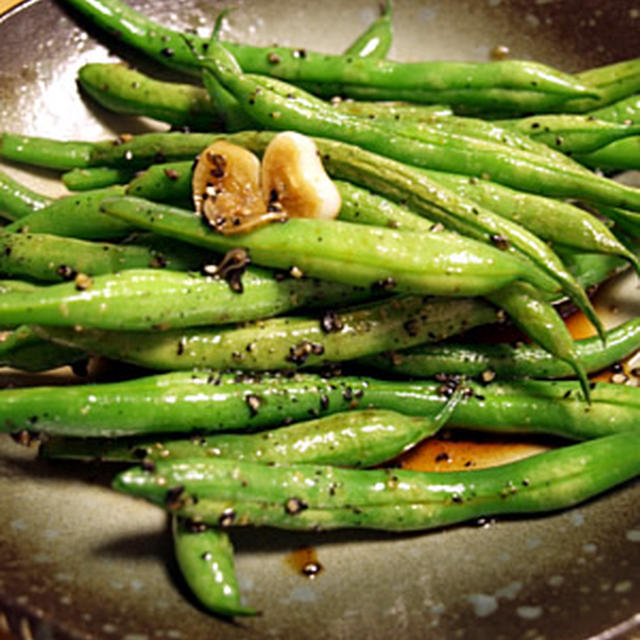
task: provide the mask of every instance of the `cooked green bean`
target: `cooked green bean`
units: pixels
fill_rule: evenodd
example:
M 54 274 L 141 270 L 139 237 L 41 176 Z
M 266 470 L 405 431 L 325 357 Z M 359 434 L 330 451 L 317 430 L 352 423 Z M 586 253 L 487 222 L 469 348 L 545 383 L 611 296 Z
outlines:
M 116 273 L 127 269 L 168 268 L 176 271 L 198 269 L 207 262 L 207 254 L 186 245 L 148 238 L 146 244 L 130 244 L 120 245 L 90 242 L 44 234 L 20 233 L 7 233 L 0 229 L 0 272 L 1 276 L 20 277 L 44 281 L 64 281 L 75 280 L 77 286 L 81 279 L 90 276 Z
M 469 376 L 496 375 L 503 377 L 561 378 L 571 376 L 573 371 L 570 366 L 550 356 L 547 352 L 533 345 L 511 345 L 507 344 L 485 345 L 472 345 L 444 343 L 424 345 L 403 351 L 368 357 L 362 360 L 363 365 L 415 377 L 432 377 L 438 374 L 461 374 Z M 588 374 L 596 372 L 610 366 L 640 350 L 640 318 L 635 318 L 608 331 L 605 348 L 597 337 L 575 341 L 576 355 Z
M 224 374 L 213 372 L 178 372 L 121 382 L 67 386 L 62 394 L 57 386 L 0 390 L 0 431 L 11 432 L 26 430 L 52 435 L 94 437 L 113 437 L 170 433 L 201 433 L 237 430 L 250 431 L 354 409 L 377 408 L 418 416 L 432 416 L 443 407 L 450 386 L 439 382 L 413 382 L 357 377 L 326 378 L 310 374 L 271 376 Z M 578 384 L 572 381 L 539 381 L 523 379 L 484 385 L 468 383 L 472 393 L 455 407 L 450 426 L 505 433 L 548 433 L 574 439 L 594 438 L 639 427 L 640 388 L 602 383 L 594 384 L 591 393 L 591 404 L 587 404 Z
M 497 97 L 505 108 L 509 106 L 527 111 L 564 102 L 573 97 L 599 95 L 594 90 L 579 83 L 572 77 L 539 64 L 522 61 L 506 61 L 494 63 L 429 62 L 423 63 L 401 63 L 351 56 L 324 55 L 298 49 L 276 47 L 264 48 L 228 43 L 230 48 L 245 71 L 282 77 L 289 80 L 319 82 L 327 86 L 329 96 L 345 93 L 351 85 L 371 86 L 377 93 L 375 99 L 396 99 L 395 95 L 409 88 L 414 100 L 450 104 L 457 102 L 476 104 L 492 104 Z M 69 4 L 87 16 L 101 28 L 118 32 L 121 41 L 138 48 L 161 63 L 198 74 L 198 64 L 192 46 L 202 53 L 206 49 L 207 39 L 183 35 L 155 23 L 118 0 L 66 0 Z M 442 78 L 449 78 L 443 87 Z
M 637 449 L 640 442 L 640 432 L 627 432 L 567 446 L 494 468 L 453 472 L 427 472 L 396 469 L 356 470 L 314 465 L 283 466 L 221 459 L 202 458 L 173 461 L 158 461 L 152 470 L 134 468 L 120 473 L 113 482 L 114 489 L 144 498 L 173 512 L 216 526 L 268 525 L 288 529 L 319 530 L 346 527 L 361 527 L 397 531 L 407 531 L 443 526 L 482 516 L 541 512 L 569 507 L 637 476 L 640 471 Z
M 29 372 L 41 372 L 64 365 L 73 364 L 87 358 L 86 354 L 82 351 L 66 347 L 43 340 L 34 333 L 29 326 L 24 325 L 12 331 L 0 331 L 0 366 L 7 367 Z
M 542 239 L 586 252 L 597 252 L 623 256 L 638 269 L 638 258 L 623 245 L 599 219 L 581 209 L 563 201 L 520 192 L 490 181 L 442 172 L 426 171 L 429 177 L 457 193 L 470 199 L 502 216 L 517 222 Z
M 479 295 L 494 290 L 519 278 L 530 280 L 546 289 L 550 284 L 535 271 L 527 268 L 527 263 L 507 253 L 473 240 L 444 232 L 416 234 L 348 223 L 335 220 L 305 219 L 290 219 L 285 224 L 269 225 L 237 237 L 218 234 L 207 228 L 199 217 L 188 211 L 131 197 L 106 199 L 102 204 L 102 210 L 133 225 L 217 251 L 226 251 L 241 245 L 250 252 L 251 259 L 257 264 L 284 269 L 296 267 L 308 276 L 368 287 L 377 287 L 384 283 L 400 292 L 456 296 Z
M 387 56 L 392 43 L 392 7 L 391 0 L 387 0 L 381 9 L 381 14 L 344 52 L 344 56 L 357 56 L 372 59 L 383 59 Z
M 607 171 L 611 170 L 615 171 L 626 170 L 640 170 L 640 136 L 635 136 L 614 142 L 608 145 L 590 153 L 576 156 L 576 160 L 588 167 Z
M 252 77 L 243 73 L 235 60 L 224 47 L 213 40 L 208 49 L 207 57 L 200 59 L 204 77 L 212 75 L 235 96 L 246 113 L 267 128 L 293 129 L 305 134 L 341 140 L 412 165 L 479 176 L 489 173 L 494 181 L 522 189 L 553 196 L 576 197 L 631 209 L 640 209 L 640 191 L 591 174 L 578 167 L 552 166 L 538 155 L 467 136 L 449 135 L 441 130 L 430 130 L 422 124 L 420 140 L 404 135 L 401 130 L 390 135 L 384 126 L 358 118 L 337 113 L 329 107 L 309 106 L 306 102 L 288 98 L 268 89 Z
M 51 203 L 52 199 L 44 195 L 35 192 L 24 185 L 20 184 L 4 173 L 0 172 L 0 215 L 10 220 L 16 220 L 45 207 Z
M 90 353 L 159 370 L 234 369 L 249 371 L 287 370 L 338 363 L 366 355 L 444 339 L 473 327 L 494 322 L 501 317 L 492 306 L 479 299 L 424 299 L 420 297 L 403 296 L 339 311 L 327 312 L 321 317 L 284 317 L 258 321 L 238 327 L 206 328 L 152 332 L 108 332 L 83 328 L 80 332 L 65 328 L 43 327 L 38 334 L 56 342 L 82 349 Z
M 620 124 L 640 124 L 640 94 L 637 94 L 596 110 L 592 111 L 588 114 L 598 119 L 611 122 L 616 122 Z
M 101 275 L 79 284 L 74 282 L 56 284 L 24 292 L 18 291 L 3 294 L 0 298 L 0 326 L 13 326 L 26 323 L 60 326 L 76 326 L 122 330 L 138 330 L 163 329 L 248 321 L 280 314 L 286 311 L 320 302 L 328 306 L 348 302 L 352 303 L 371 297 L 370 291 L 337 284 L 289 277 L 281 280 L 265 270 L 249 267 L 242 276 L 240 293 L 237 281 L 229 283 L 221 278 L 157 269 L 132 269 L 111 275 Z
M 55 200 L 48 205 L 23 217 L 6 227 L 4 231 L 13 232 L 26 231 L 30 233 L 50 234 L 87 240 L 121 238 L 135 230 L 130 226 L 105 215 L 99 211 L 99 203 L 107 197 L 124 193 L 124 187 L 114 187 L 78 193 Z
M 606 122 L 605 120 L 598 120 L 594 116 L 564 115 L 544 115 L 528 117 L 524 119 L 502 122 L 504 126 L 520 132 L 559 151 L 571 155 L 589 153 L 619 140 L 640 134 L 640 124 Z
M 61 178 L 66 187 L 71 191 L 86 191 L 104 188 L 115 185 L 120 185 L 125 184 L 135 177 L 135 172 L 125 168 L 99 167 L 93 167 L 91 168 L 73 169 L 62 174 Z
M 213 527 L 208 527 L 177 517 L 172 517 L 172 531 L 175 557 L 185 581 L 201 605 L 214 613 L 224 616 L 255 615 L 256 611 L 242 604 L 235 575 L 233 553 L 233 549 L 226 532 Z
M 363 468 L 375 466 L 396 457 L 435 433 L 447 423 L 463 392 L 458 388 L 438 413 L 425 417 L 407 416 L 398 412 L 373 409 L 341 413 L 253 434 L 224 434 L 188 439 L 150 440 L 108 441 L 92 439 L 52 439 L 43 443 L 39 453 L 46 458 L 98 459 L 102 461 L 137 462 L 143 457 L 149 460 L 159 460 L 204 457 L 216 457 L 277 463 L 312 463 Z

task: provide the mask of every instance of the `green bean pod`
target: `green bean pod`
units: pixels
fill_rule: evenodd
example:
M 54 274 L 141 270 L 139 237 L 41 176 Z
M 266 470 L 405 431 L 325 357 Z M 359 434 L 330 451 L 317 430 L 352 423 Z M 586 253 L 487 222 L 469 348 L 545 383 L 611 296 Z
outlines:
M 31 372 L 40 372 L 75 363 L 87 358 L 83 351 L 66 347 L 41 339 L 33 332 L 29 326 L 23 325 L 12 331 L 0 331 L 0 366 Z
M 574 370 L 565 363 L 554 358 L 537 346 L 500 344 L 492 345 L 474 345 L 443 343 L 423 345 L 403 351 L 368 357 L 362 360 L 362 364 L 412 377 L 432 377 L 438 374 L 460 374 L 477 377 L 487 373 L 501 377 L 563 378 L 571 376 Z M 605 348 L 597 337 L 575 341 L 576 356 L 587 373 L 594 373 L 610 366 L 640 350 L 640 318 L 635 318 L 608 331 Z
M 278 279 L 272 274 L 260 269 L 249 267 L 242 277 L 242 293 L 221 278 L 159 269 L 130 269 L 119 273 L 96 276 L 84 286 L 74 282 L 56 284 L 25 292 L 15 291 L 0 296 L 0 326 L 13 326 L 25 323 L 125 330 L 169 329 L 183 327 L 248 321 L 280 314 L 286 311 L 320 302 L 325 305 L 359 301 L 370 296 L 369 292 L 342 285 L 311 280 L 290 278 Z
M 171 83 L 156 80 L 126 66 L 101 63 L 90 63 L 81 67 L 78 72 L 78 81 L 82 89 L 102 106 L 113 112 L 128 115 L 143 115 L 178 127 L 188 126 L 200 131 L 211 131 L 220 130 L 222 122 L 206 91 L 195 85 Z
M 71 191 L 86 191 L 100 189 L 116 185 L 121 185 L 129 183 L 135 176 L 135 172 L 125 168 L 111 167 L 93 167 L 89 168 L 80 168 L 72 169 L 62 174 L 61 179 L 65 186 Z
M 48 327 L 41 328 L 38 334 L 55 342 L 81 349 L 89 353 L 160 370 L 189 370 L 194 368 L 231 369 L 250 371 L 287 370 L 342 362 L 366 355 L 444 339 L 473 327 L 494 322 L 501 316 L 492 306 L 479 299 L 438 299 L 424 300 L 420 297 L 404 296 L 372 303 L 357 308 L 325 313 L 322 317 L 284 317 L 259 321 L 238 327 L 208 328 L 154 332 L 110 332 L 84 329 L 78 332 L 71 329 Z
M 87 240 L 94 240 L 120 238 L 124 237 L 135 230 L 130 226 L 105 215 L 99 211 L 99 205 L 102 200 L 108 197 L 124 193 L 124 187 L 114 187 L 78 193 L 55 200 L 50 204 L 19 219 L 4 228 L 9 232 L 18 232 L 25 231 L 30 233 L 49 234 Z
M 607 171 L 634 170 L 640 170 L 640 136 L 635 136 L 614 142 L 588 154 L 578 155 L 574 159 L 588 167 Z
M 14 180 L 9 176 L 0 171 L 0 215 L 10 220 L 16 220 L 45 207 L 51 203 L 52 199 L 46 196 L 39 194 Z
M 344 52 L 344 56 L 357 56 L 370 59 L 384 59 L 387 55 L 391 47 L 393 34 L 392 23 L 392 7 L 391 0 L 387 0 L 381 10 L 381 14 L 363 33 L 358 36 Z
M 159 440 L 106 441 L 93 439 L 52 439 L 43 443 L 39 453 L 46 458 L 98 459 L 102 461 L 137 462 L 142 457 L 151 461 L 171 459 L 210 457 L 276 463 L 311 463 L 363 468 L 375 466 L 396 457 L 435 433 L 448 422 L 455 406 L 461 398 L 461 391 L 457 390 L 437 414 L 425 417 L 407 416 L 398 412 L 373 409 L 341 413 L 253 434 L 219 434 L 199 438 Z
M 106 199 L 102 204 L 102 210 L 135 226 L 218 251 L 227 251 L 240 245 L 247 249 L 256 264 L 284 269 L 296 266 L 307 275 L 358 286 L 377 287 L 385 283 L 401 292 L 455 296 L 480 295 L 520 278 L 530 280 L 546 289 L 550 288 L 546 277 L 542 278 L 535 270 L 527 269 L 527 263 L 507 253 L 473 240 L 444 232 L 416 234 L 331 220 L 309 219 L 290 219 L 285 224 L 269 225 L 239 236 L 225 236 L 209 230 L 199 217 L 188 211 L 131 197 Z
M 200 268 L 207 260 L 206 253 L 178 243 L 148 241 L 147 244 L 136 244 L 118 245 L 106 243 L 97 243 L 45 234 L 19 233 L 7 233 L 0 230 L 0 274 L 12 277 L 24 277 L 35 280 L 59 282 L 73 280 L 81 273 L 82 277 L 116 273 L 128 269 L 167 268 L 177 271 Z
M 220 374 L 216 372 L 179 372 L 126 381 L 65 387 L 64 395 L 57 386 L 0 390 L 0 431 L 13 432 L 25 430 L 57 436 L 113 437 L 174 433 L 210 433 L 236 430 L 253 431 L 354 409 L 377 408 L 418 416 L 433 416 L 444 406 L 448 386 L 440 382 L 413 382 L 357 377 L 326 378 L 310 374 L 271 376 Z M 574 439 L 586 439 L 639 428 L 640 390 L 634 387 L 602 383 L 592 385 L 590 405 L 586 402 L 578 384 L 572 381 L 539 381 L 524 379 L 483 385 L 468 383 L 471 393 L 455 406 L 450 426 L 495 432 L 548 433 Z
M 408 136 L 401 129 L 391 133 L 383 126 L 357 118 L 337 113 L 329 107 L 320 107 L 319 103 L 307 104 L 305 100 L 290 99 L 266 88 L 252 77 L 243 73 L 236 61 L 222 45 L 213 40 L 208 49 L 207 57 L 200 60 L 204 77 L 212 75 L 234 95 L 246 113 L 265 127 L 283 130 L 293 129 L 305 134 L 340 140 L 412 165 L 479 176 L 489 173 L 495 181 L 538 193 L 543 189 L 545 194 L 566 197 L 577 197 L 631 209 L 640 208 L 640 191 L 591 174 L 578 167 L 552 166 L 536 154 L 466 136 L 449 134 L 441 130 L 430 130 L 422 124 L 420 140 Z
M 582 113 L 599 109 L 640 92 L 640 59 L 639 57 L 587 70 L 576 74 L 576 79 L 598 89 L 599 97 L 580 98 L 568 100 L 556 110 L 561 112 Z
M 429 177 L 442 185 L 496 213 L 520 224 L 544 240 L 586 252 L 596 252 L 622 256 L 639 269 L 638 258 L 623 245 L 599 219 L 583 210 L 568 203 L 558 200 L 516 191 L 490 181 L 442 172 L 426 171 Z
M 636 94 L 602 108 L 591 111 L 589 114 L 597 119 L 622 124 L 640 124 L 640 95 Z
M 640 134 L 640 124 L 620 123 L 609 122 L 597 119 L 593 116 L 563 115 L 542 115 L 500 123 L 505 126 L 529 136 L 533 139 L 543 143 L 551 148 L 570 155 L 589 153 L 617 141 Z
M 242 604 L 234 568 L 233 548 L 226 532 L 214 527 L 206 527 L 178 517 L 172 517 L 172 532 L 175 558 L 186 583 L 200 604 L 206 609 L 216 614 L 226 616 L 246 616 L 257 615 L 255 610 Z
M 78 81 L 85 91 L 102 106 L 116 113 L 151 117 L 177 127 L 186 126 L 195 131 L 206 131 L 217 130 L 223 127 L 229 130 L 229 120 L 225 124 L 222 119 L 227 109 L 243 112 L 237 101 L 214 104 L 205 88 L 192 85 L 160 81 L 120 64 L 90 63 L 82 66 L 78 73 Z M 348 100 L 335 100 L 330 104 L 335 111 L 371 119 L 380 118 L 397 122 L 428 122 L 435 116 L 444 116 L 452 114 L 450 107 L 391 102 L 359 102 Z M 73 190 L 81 190 L 127 182 L 128 172 L 124 169 L 104 169 L 99 170 L 93 169 L 75 169 L 63 175 L 64 185 Z M 246 124 L 245 120 L 236 124 L 236 128 Z M 215 90 L 220 94 L 220 86 Z
M 393 94 L 400 88 L 410 89 L 418 95 L 417 101 L 428 101 L 448 104 L 460 101 L 474 104 L 492 99 L 497 89 L 503 99 L 525 109 L 547 103 L 556 104 L 573 97 L 597 95 L 594 90 L 579 83 L 572 77 L 540 64 L 521 61 L 506 61 L 495 63 L 470 63 L 448 62 L 402 63 L 353 56 L 327 55 L 281 47 L 262 48 L 229 43 L 229 47 L 245 71 L 278 76 L 288 80 L 327 83 L 330 87 L 329 95 L 339 94 L 332 85 L 368 85 Z M 207 40 L 196 36 L 186 36 L 155 23 L 118 0 L 66 0 L 69 4 L 88 17 L 101 28 L 117 32 L 121 41 L 137 48 L 161 63 L 197 74 L 198 64 L 193 49 L 201 53 L 206 50 Z M 443 86 L 442 77 L 448 78 L 447 86 Z M 534 98 L 525 104 L 525 98 Z
M 298 530 L 310 530 L 359 527 L 398 531 L 409 531 L 448 525 L 483 516 L 545 512 L 570 507 L 637 476 L 640 471 L 639 449 L 640 433 L 628 432 L 556 449 L 499 467 L 459 472 L 426 472 L 392 469 L 358 470 L 312 465 L 281 466 L 221 459 L 189 459 L 157 462 L 154 470 L 135 468 L 120 473 L 113 482 L 114 489 L 143 498 L 179 514 L 217 526 L 265 525 Z

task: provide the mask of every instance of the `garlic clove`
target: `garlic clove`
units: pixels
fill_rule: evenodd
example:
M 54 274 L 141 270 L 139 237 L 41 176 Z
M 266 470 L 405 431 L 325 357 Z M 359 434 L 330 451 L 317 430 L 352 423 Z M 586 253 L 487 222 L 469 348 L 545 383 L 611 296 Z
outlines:
M 295 132 L 287 131 L 276 135 L 266 148 L 262 163 L 262 189 L 267 209 L 286 212 L 287 217 L 332 219 L 338 216 L 341 206 L 341 200 L 339 192 L 327 174 L 320 159 L 315 143 L 310 138 Z
M 192 182 L 193 199 L 196 213 L 203 216 L 209 225 L 221 234 L 233 234 L 245 232 L 272 221 L 282 221 L 286 216 L 280 211 L 267 211 L 260 185 L 260 161 L 254 154 L 243 148 L 223 140 L 218 140 L 205 149 L 199 156 L 194 172 Z

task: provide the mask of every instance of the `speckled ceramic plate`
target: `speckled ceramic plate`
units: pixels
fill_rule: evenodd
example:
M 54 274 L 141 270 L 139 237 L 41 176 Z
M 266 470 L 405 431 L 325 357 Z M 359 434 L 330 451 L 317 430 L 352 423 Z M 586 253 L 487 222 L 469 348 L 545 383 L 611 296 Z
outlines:
M 454 527 L 421 535 L 390 535 L 348 532 L 309 536 L 262 530 L 234 532 L 239 580 L 246 600 L 265 613 L 260 617 L 231 624 L 205 614 L 188 598 L 172 563 L 165 518 L 158 509 L 109 491 L 109 473 L 90 467 L 33 461 L 34 454 L 2 436 L 0 446 L 0 634 L 7 623 L 24 638 L 86 638 L 138 640 L 173 638 L 385 638 L 566 640 L 591 638 L 638 637 L 640 593 L 640 494 L 638 484 L 624 486 L 583 506 L 553 515 Z M 640 6 L 633 0 L 592 1 L 586 0 L 398 0 L 395 12 L 396 37 L 392 56 L 403 60 L 430 57 L 484 60 L 495 45 L 507 45 L 515 56 L 542 60 L 570 71 L 639 55 Z M 99 44 L 92 31 L 53 1 L 27 2 L 0 20 L 0 129 L 59 137 L 96 139 L 116 131 L 142 131 L 154 125 L 116 117 L 83 102 L 76 92 L 74 74 L 82 62 L 114 59 L 116 43 Z M 377 14 L 376 0 L 275 1 L 239 0 L 227 36 L 254 42 L 293 44 L 332 51 L 341 49 Z M 165 1 L 134 4 L 168 23 L 205 29 L 220 5 L 212 0 Z M 603 309 L 617 308 L 617 320 L 639 313 L 637 282 L 629 278 L 609 290 Z M 289 566 L 293 549 L 312 544 L 324 571 L 311 582 Z M 56 195 L 61 190 L 46 172 L 25 174 L 16 167 L 2 167 L 14 175 Z M 0 385 L 19 383 L 19 376 L 4 374 Z

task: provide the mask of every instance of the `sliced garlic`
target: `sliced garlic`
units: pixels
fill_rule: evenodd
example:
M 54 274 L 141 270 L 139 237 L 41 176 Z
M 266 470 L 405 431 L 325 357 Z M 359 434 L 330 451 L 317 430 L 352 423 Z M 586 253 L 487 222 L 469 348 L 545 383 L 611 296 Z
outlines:
M 203 215 L 210 226 L 220 233 L 227 234 L 243 233 L 270 221 L 282 221 L 286 216 L 280 211 L 267 211 L 260 185 L 260 161 L 255 155 L 243 148 L 220 139 L 205 149 L 200 155 L 194 171 L 192 182 L 193 201 L 197 213 Z
M 284 211 L 288 217 L 331 219 L 337 217 L 341 207 L 341 200 L 339 192 L 327 174 L 320 159 L 315 143 L 309 138 L 296 132 L 286 131 L 275 136 L 265 150 L 262 163 L 262 188 L 266 205 L 269 210 Z

